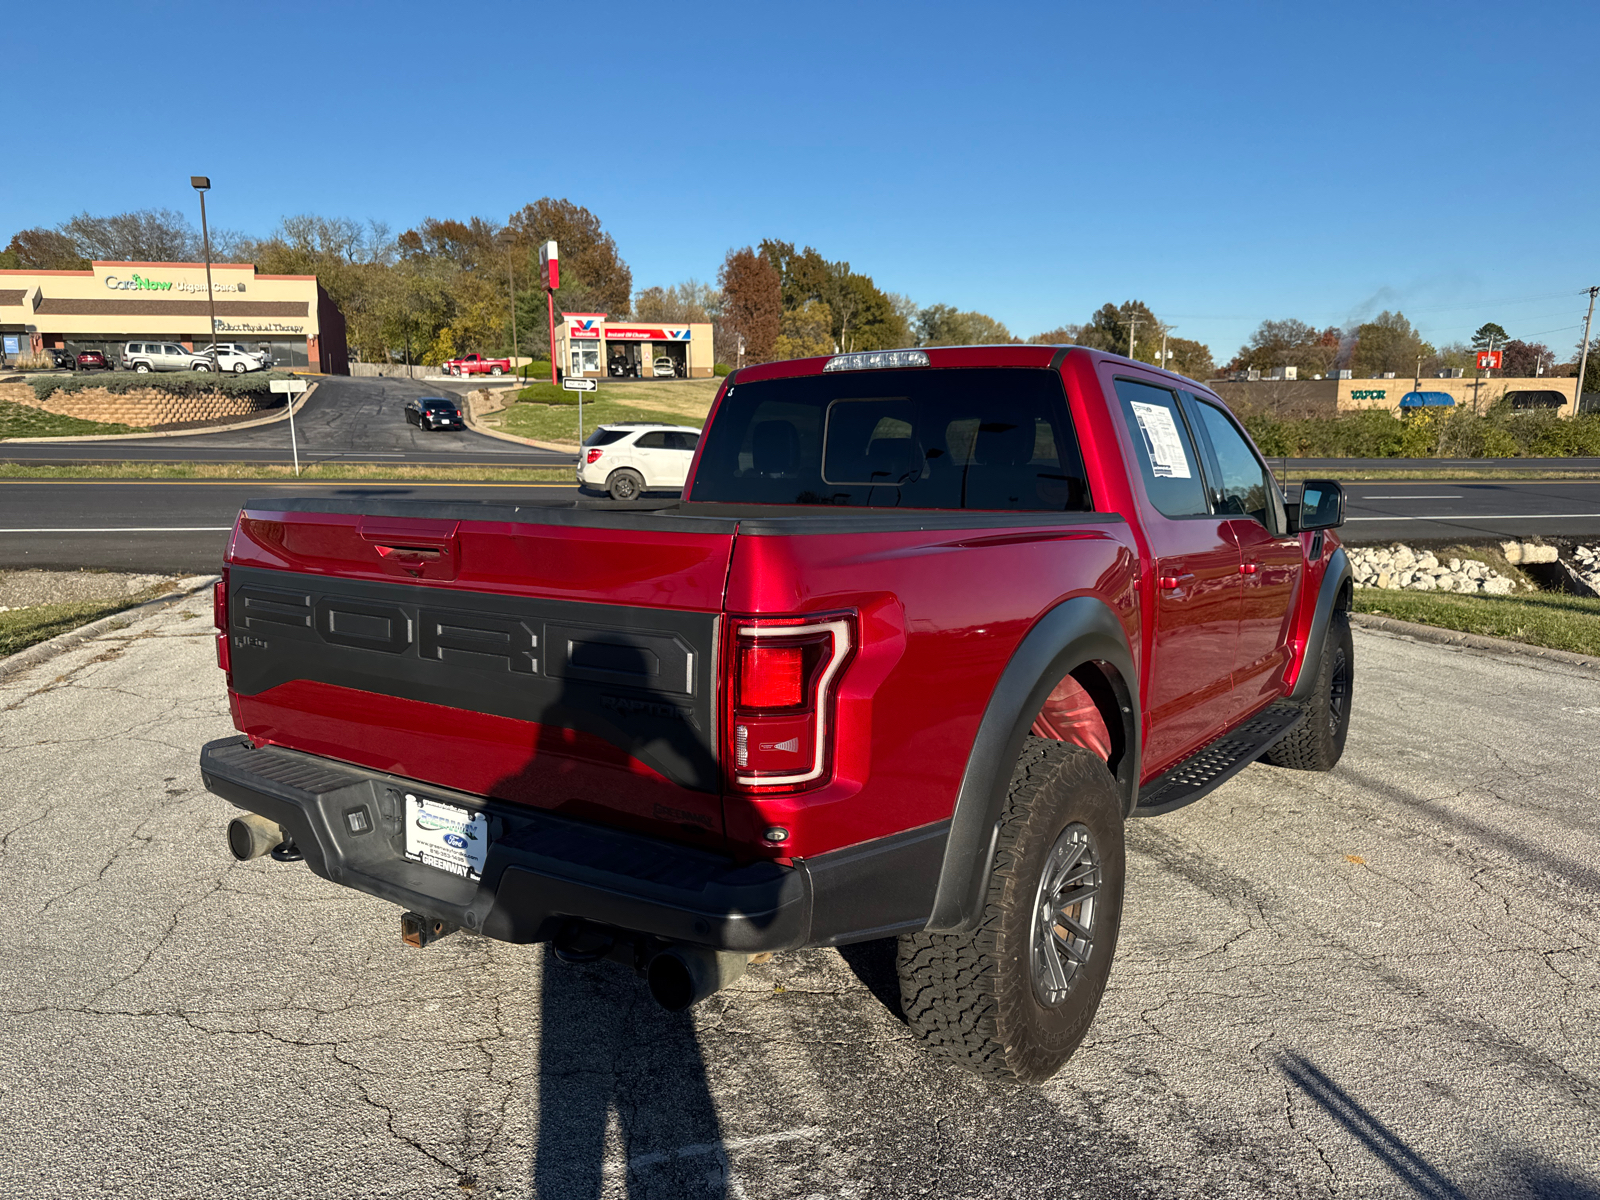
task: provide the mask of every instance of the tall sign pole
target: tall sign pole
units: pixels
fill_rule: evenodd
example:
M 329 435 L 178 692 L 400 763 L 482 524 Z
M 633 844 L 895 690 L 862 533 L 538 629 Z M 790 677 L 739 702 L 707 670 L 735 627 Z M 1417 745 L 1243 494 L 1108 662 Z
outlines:
M 550 381 L 554 386 L 557 382 L 556 355 L 554 332 L 553 309 L 553 293 L 560 287 L 559 278 L 558 246 L 556 241 L 550 240 L 540 246 L 540 261 L 541 279 L 547 292 L 547 313 L 549 325 L 549 336 L 551 375 Z
M 1597 294 L 1600 294 L 1600 286 L 1588 287 L 1589 304 L 1585 322 L 1581 355 L 1574 399 L 1574 416 L 1580 411 L 1583 393 L 1583 385 L 1590 342 L 1590 330 Z

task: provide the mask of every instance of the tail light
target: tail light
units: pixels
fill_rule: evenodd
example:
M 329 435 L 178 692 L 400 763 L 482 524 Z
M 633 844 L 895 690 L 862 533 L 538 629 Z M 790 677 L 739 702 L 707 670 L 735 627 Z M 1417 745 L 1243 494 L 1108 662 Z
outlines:
M 586 460 L 586 464 L 592 464 L 598 461 L 602 456 L 604 451 L 600 449 L 591 449 L 587 451 Z
M 214 624 L 218 632 L 216 640 L 216 650 L 218 667 L 231 675 L 231 661 L 229 640 L 228 589 L 228 574 L 225 568 L 222 577 L 213 587 L 213 614 Z
M 732 786 L 744 791 L 797 790 L 825 783 L 831 773 L 834 684 L 853 647 L 853 619 L 845 614 L 822 618 L 739 620 L 731 625 L 725 757 Z

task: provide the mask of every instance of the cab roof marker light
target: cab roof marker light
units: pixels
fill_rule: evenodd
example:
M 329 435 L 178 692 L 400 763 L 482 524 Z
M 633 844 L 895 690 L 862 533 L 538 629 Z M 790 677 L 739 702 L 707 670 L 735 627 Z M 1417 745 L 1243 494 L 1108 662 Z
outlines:
M 824 372 L 843 371 L 881 368 L 922 367 L 929 366 L 929 358 L 926 352 L 921 350 L 892 350 L 888 351 L 857 352 L 835 355 L 824 365 Z

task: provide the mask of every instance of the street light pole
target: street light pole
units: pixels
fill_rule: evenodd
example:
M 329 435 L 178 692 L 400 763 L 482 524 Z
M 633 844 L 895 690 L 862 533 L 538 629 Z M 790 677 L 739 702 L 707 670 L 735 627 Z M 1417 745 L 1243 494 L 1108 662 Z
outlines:
M 218 370 L 216 334 L 217 334 L 214 294 L 211 273 L 211 260 L 205 203 L 205 193 L 211 187 L 209 177 L 196 176 L 191 178 L 191 185 L 200 195 L 203 241 L 204 248 L 211 333 L 210 352 L 211 371 L 215 374 Z

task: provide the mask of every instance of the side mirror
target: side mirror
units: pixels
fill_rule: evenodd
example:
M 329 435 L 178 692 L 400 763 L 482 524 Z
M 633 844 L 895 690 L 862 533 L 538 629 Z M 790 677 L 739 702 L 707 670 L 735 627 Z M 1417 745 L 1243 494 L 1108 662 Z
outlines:
M 1345 494 L 1341 485 L 1337 482 L 1329 480 L 1308 480 L 1302 485 L 1297 524 L 1298 530 L 1305 531 L 1337 527 L 1345 522 Z

